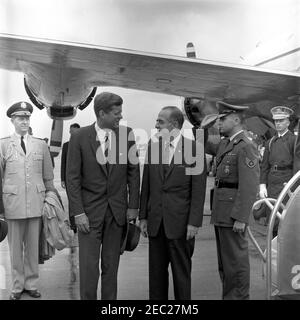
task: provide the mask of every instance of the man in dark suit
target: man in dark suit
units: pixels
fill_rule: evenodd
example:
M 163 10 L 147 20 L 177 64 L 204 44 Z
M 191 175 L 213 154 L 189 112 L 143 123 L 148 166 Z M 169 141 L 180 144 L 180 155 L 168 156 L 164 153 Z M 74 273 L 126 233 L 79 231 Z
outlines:
M 67 157 L 68 151 L 69 141 L 68 141 L 64 143 L 62 148 L 61 163 L 61 184 L 62 188 L 66 189 L 66 171 Z M 77 123 L 73 123 L 72 125 L 71 123 L 69 130 L 70 136 L 77 131 L 80 127 L 81 126 Z M 75 224 L 74 217 L 69 214 L 70 224 L 72 229 L 76 232 L 76 228 Z
M 203 148 L 196 142 L 182 136 L 180 132 L 184 121 L 182 113 L 177 107 L 165 107 L 159 113 L 156 124 L 160 138 L 156 141 L 149 142 L 144 168 L 141 196 L 140 219 L 140 226 L 143 236 L 149 236 L 149 298 L 157 300 L 168 299 L 168 267 L 171 263 L 174 285 L 175 299 L 186 300 L 191 299 L 191 276 L 192 258 L 197 230 L 202 224 L 206 182 L 206 172 Z
M 97 299 L 97 289 L 99 277 L 99 262 L 101 245 L 101 298 L 112 300 L 117 299 L 117 276 L 120 254 L 122 232 L 127 219 L 132 220 L 137 218 L 139 203 L 139 189 L 140 179 L 139 166 L 133 133 L 130 128 L 119 126 L 119 122 L 122 118 L 122 98 L 116 94 L 105 92 L 96 96 L 94 103 L 94 110 L 97 119 L 95 123 L 87 127 L 81 128 L 71 136 L 68 153 L 66 178 L 67 182 L 67 188 L 70 206 L 70 214 L 75 217 L 75 222 L 78 232 L 79 248 L 80 292 L 81 299 Z M 132 159 L 134 154 L 136 158 Z
M 213 144 L 208 141 L 206 145 L 206 151 L 211 154 L 216 155 L 216 174 L 211 221 L 215 227 L 219 272 L 222 283 L 222 298 L 226 300 L 236 300 L 249 299 L 250 272 L 248 246 L 248 242 L 246 236 L 246 227 L 249 221 L 249 217 L 253 203 L 255 202 L 259 183 L 259 160 L 258 151 L 253 144 L 246 136 L 243 129 L 243 111 L 249 108 L 245 106 L 236 106 L 221 101 L 217 103 L 219 111 L 219 126 L 220 134 L 224 137 L 219 144 Z
M 64 143 L 62 148 L 61 163 L 61 184 L 62 188 L 66 189 L 66 171 L 67 157 L 68 151 L 69 141 L 68 141 Z M 69 130 L 70 136 L 77 131 L 80 127 L 81 126 L 77 123 L 73 123 L 72 125 L 71 123 Z

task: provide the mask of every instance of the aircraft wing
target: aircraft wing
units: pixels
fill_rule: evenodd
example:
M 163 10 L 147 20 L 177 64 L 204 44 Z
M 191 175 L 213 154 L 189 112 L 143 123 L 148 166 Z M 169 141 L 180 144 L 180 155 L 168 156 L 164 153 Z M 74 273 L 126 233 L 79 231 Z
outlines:
M 197 97 L 213 101 L 224 99 L 238 103 L 249 103 L 262 100 L 282 101 L 289 97 L 300 95 L 300 74 L 281 71 L 271 71 L 254 67 L 175 56 L 141 52 L 84 44 L 49 40 L 0 34 L 0 68 L 28 73 L 31 65 L 50 65 L 56 68 L 81 70 L 85 72 L 85 79 L 91 87 L 96 86 L 113 86 L 143 90 L 186 97 Z

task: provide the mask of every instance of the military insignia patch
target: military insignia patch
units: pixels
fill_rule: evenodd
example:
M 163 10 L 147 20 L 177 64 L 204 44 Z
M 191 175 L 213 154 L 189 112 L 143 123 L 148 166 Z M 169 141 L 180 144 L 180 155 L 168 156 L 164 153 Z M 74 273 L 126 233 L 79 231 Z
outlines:
M 26 107 L 26 103 L 24 102 L 21 103 L 21 108 L 25 109 Z
M 230 172 L 229 166 L 227 164 L 224 169 L 224 173 L 227 174 L 231 173 Z
M 258 161 L 257 159 L 249 159 L 247 156 L 245 159 L 246 165 L 250 168 L 254 168 L 256 165 Z

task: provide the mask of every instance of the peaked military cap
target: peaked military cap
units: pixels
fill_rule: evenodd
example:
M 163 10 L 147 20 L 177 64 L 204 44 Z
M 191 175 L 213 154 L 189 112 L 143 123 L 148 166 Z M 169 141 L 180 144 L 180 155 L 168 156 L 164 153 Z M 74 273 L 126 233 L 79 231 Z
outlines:
M 272 116 L 274 120 L 278 120 L 288 118 L 294 113 L 293 110 L 287 107 L 283 106 L 276 106 L 271 109 Z
M 219 118 L 222 118 L 228 115 L 229 114 L 237 112 L 242 112 L 248 109 L 250 107 L 246 106 L 242 106 L 234 105 L 221 101 L 217 101 L 216 104 L 219 111 Z
M 219 115 L 217 114 L 208 114 L 210 115 L 206 115 L 201 122 L 200 128 L 203 129 L 209 128 L 209 127 L 213 126 L 219 117 Z
M 32 111 L 33 113 L 33 108 L 31 104 L 27 103 L 27 102 L 22 101 L 14 104 L 7 110 L 7 115 L 10 119 L 13 116 L 31 116 Z

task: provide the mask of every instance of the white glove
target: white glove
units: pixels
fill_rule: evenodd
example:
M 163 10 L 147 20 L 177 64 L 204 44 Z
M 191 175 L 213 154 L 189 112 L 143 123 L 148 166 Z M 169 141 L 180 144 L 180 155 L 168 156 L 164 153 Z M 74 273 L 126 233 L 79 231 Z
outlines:
M 259 188 L 260 186 L 259 196 L 261 199 L 266 198 L 268 197 L 267 188 L 266 190 L 266 185 L 264 184 L 260 184 Z

